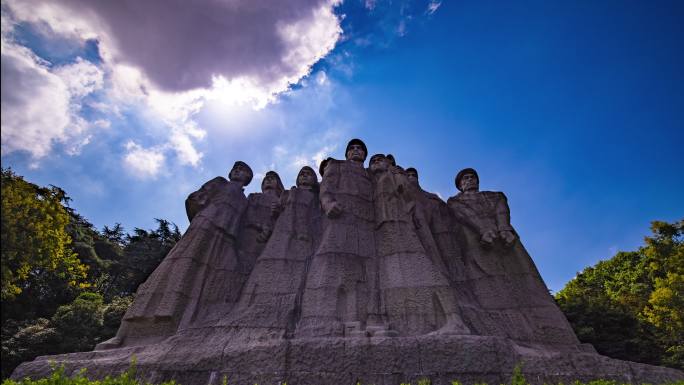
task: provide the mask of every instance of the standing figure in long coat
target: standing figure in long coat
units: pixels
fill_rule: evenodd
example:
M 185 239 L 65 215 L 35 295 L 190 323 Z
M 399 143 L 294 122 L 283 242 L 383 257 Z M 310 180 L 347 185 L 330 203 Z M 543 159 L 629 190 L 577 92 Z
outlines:
M 251 193 L 248 197 L 248 206 L 242 221 L 238 245 L 240 260 L 244 268 L 245 276 L 249 275 L 257 258 L 262 252 L 273 230 L 274 225 L 279 213 L 277 209 L 282 195 L 286 192 L 278 174 L 274 171 L 268 171 L 265 175 L 262 181 L 260 193 Z
M 446 203 L 437 195 L 424 190 L 420 187 L 418 172 L 414 167 L 408 167 L 406 173 L 410 191 L 415 201 L 416 209 L 420 219 L 418 223 L 421 238 L 428 237 L 432 238 L 433 243 L 436 248 L 436 252 L 446 268 L 450 279 L 454 283 L 463 281 L 465 277 L 465 268 L 463 263 L 460 243 L 462 235 L 458 228 L 454 225 L 452 216 Z M 424 246 L 432 242 L 422 239 Z
M 232 312 L 218 323 L 222 326 L 232 326 L 240 338 L 247 340 L 260 340 L 272 338 L 291 338 L 301 315 L 301 302 L 308 268 L 320 239 L 320 228 L 321 212 L 318 196 L 319 186 L 316 174 L 312 168 L 305 166 L 300 170 L 296 181 L 297 185 L 284 194 L 277 210 L 281 213 L 275 224 L 273 232 L 264 250 L 258 258 L 249 278 L 243 289 L 239 302 Z
M 96 349 L 105 349 L 123 346 L 145 345 L 158 342 L 174 334 L 178 330 L 192 325 L 198 313 L 222 306 L 237 288 L 231 286 L 233 275 L 240 275 L 236 244 L 241 218 L 247 206 L 247 200 L 242 189 L 251 181 L 253 172 L 245 162 L 237 161 L 229 173 L 229 181 L 222 177 L 217 177 L 204 184 L 199 190 L 190 194 L 186 201 L 186 209 L 190 224 L 184 235 L 145 282 L 138 288 L 134 302 L 126 313 L 116 336 L 98 345 Z
M 465 168 L 456 175 L 456 185 L 460 192 L 449 199 L 447 203 L 458 222 L 463 226 L 466 244 L 464 252 L 472 267 L 468 269 L 468 282 L 480 305 L 484 310 L 477 323 L 481 326 L 480 334 L 499 335 L 522 341 L 561 344 L 574 344 L 578 343 L 575 335 L 564 316 L 551 297 L 531 258 L 524 248 L 510 223 L 510 212 L 505 195 L 501 192 L 479 191 L 479 177 L 473 168 Z
M 378 322 L 378 295 L 374 292 L 376 276 L 375 259 L 373 191 L 371 178 L 363 165 L 367 152 L 365 144 L 360 139 L 353 139 L 348 144 L 345 151 L 346 161 L 327 159 L 320 188 L 320 199 L 323 212 L 322 233 L 320 245 L 313 257 L 308 274 L 303 298 L 301 320 L 295 333 L 297 337 L 350 336 L 365 335 L 366 324 Z
M 409 189 L 409 183 L 404 173 L 390 169 L 390 162 L 385 155 L 377 154 L 371 158 L 369 167 L 375 181 L 374 200 L 376 223 L 376 250 L 379 274 L 379 287 L 381 295 L 381 309 L 387 318 L 389 328 L 402 336 L 421 335 L 436 331 L 463 334 L 471 334 L 460 317 L 455 296 L 448 279 L 441 259 L 429 256 L 424 247 L 416 230 L 414 217 L 415 211 L 415 200 Z

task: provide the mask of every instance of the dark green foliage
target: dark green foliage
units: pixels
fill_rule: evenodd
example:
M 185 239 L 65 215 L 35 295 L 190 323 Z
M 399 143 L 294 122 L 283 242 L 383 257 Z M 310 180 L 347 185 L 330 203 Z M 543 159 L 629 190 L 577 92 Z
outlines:
M 180 238 L 181 234 L 176 225 L 157 218 L 158 228 L 154 230 L 135 229 L 132 235 L 126 234 L 121 225 L 105 226 L 101 232 L 68 205 L 70 198 L 58 187 L 43 188 L 27 182 L 9 170 L 2 169 L 3 204 L 2 225 L 3 285 L 2 308 L 2 377 L 6 378 L 18 364 L 41 355 L 91 350 L 97 343 L 114 336 L 137 288 L 146 279 Z
M 27 359 L 54 352 L 55 347 L 58 346 L 61 338 L 55 328 L 51 325 L 49 320 L 44 318 L 40 318 L 34 321 L 29 321 L 17 322 L 13 320 L 4 323 L 2 327 L 2 378 L 8 377 L 16 366 Z
M 24 379 L 19 381 L 9 380 L 4 380 L 1 385 L 151 385 L 153 384 L 143 382 L 136 378 L 135 366 L 134 362 L 129 369 L 121 375 L 113 377 L 109 376 L 101 380 L 92 380 L 88 379 L 86 369 L 82 370 L 72 377 L 66 375 L 63 367 L 55 368 L 51 376 L 39 380 Z M 158 385 L 175 385 L 175 381 L 166 381 Z
M 155 230 L 146 230 L 135 228 L 133 235 L 127 235 L 124 240 L 122 254 L 120 258 L 114 262 L 110 271 L 111 276 L 108 286 L 105 291 L 108 295 L 125 296 L 134 293 L 138 286 L 144 282 L 181 237 L 180 231 L 176 225 L 162 219 L 156 219 L 159 227 Z
M 111 302 L 104 307 L 102 315 L 102 330 L 101 335 L 103 340 L 115 335 L 118 329 L 122 319 L 129 306 L 131 305 L 133 299 L 132 295 L 127 297 L 114 297 Z
M 585 269 L 556 294 L 556 299 L 581 341 L 592 343 L 600 353 L 617 358 L 684 369 L 684 220 L 672 224 L 654 221 L 651 228 L 654 235 L 645 238 L 646 245 L 633 252 L 619 252 L 612 258 Z
M 6 321 L 2 331 L 2 375 L 5 379 L 16 366 L 22 362 L 30 360 L 39 355 L 43 355 L 90 350 L 98 343 L 114 336 L 118 328 L 124 313 L 132 301 L 132 297 L 116 298 L 106 305 L 99 293 L 83 292 L 71 303 L 59 307 L 51 319 L 40 318 L 34 321 L 26 321 L 19 323 L 13 320 Z
M 529 384 L 526 379 L 522 373 L 522 370 L 520 365 L 516 365 L 510 379 L 510 385 L 529 385 Z
M 104 379 L 100 380 L 89 380 L 87 376 L 87 371 L 83 369 L 75 375 L 70 377 L 65 374 L 64 367 L 57 367 L 49 377 L 37 380 L 25 379 L 19 381 L 11 380 L 4 380 L 1 385 L 154 385 L 150 383 L 145 383 L 136 378 L 135 362 L 133 361 L 130 368 L 122 374 L 114 377 L 108 376 Z M 516 367 L 509 382 L 504 385 L 528 385 L 529 383 L 522 373 L 519 367 Z M 630 385 L 625 383 L 620 383 L 616 381 L 599 379 L 585 383 L 576 381 L 568 385 Z M 418 385 L 430 385 L 431 381 L 426 378 L 418 380 Z M 684 381 L 677 381 L 677 382 L 662 384 L 663 385 L 684 385 Z M 177 384 L 174 380 L 160 383 L 159 385 L 173 385 Z M 222 384 L 225 385 L 231 384 L 224 375 Z M 463 385 L 458 380 L 452 380 L 451 385 Z M 487 385 L 487 383 L 479 383 L 476 385 Z M 403 383 L 400 385 L 412 385 L 409 383 Z M 358 380 L 355 385 L 362 385 Z
M 3 307 L 31 286 L 34 281 L 44 280 L 45 275 L 53 276 L 72 287 L 83 287 L 87 268 L 77 257 L 70 248 L 72 240 L 66 229 L 69 222 L 69 216 L 65 208 L 68 198 L 63 190 L 57 187 L 40 187 L 25 180 L 8 169 L 3 168 L 1 174 L 2 197 L 1 232 L 1 262 L 2 268 L 0 297 Z
M 68 351 L 81 351 L 92 349 L 93 343 L 99 341 L 100 332 L 103 324 L 103 316 L 104 306 L 101 294 L 85 292 L 80 294 L 71 304 L 60 306 L 56 311 L 51 320 L 52 325 L 57 329 L 62 339 L 60 344 L 61 350 Z

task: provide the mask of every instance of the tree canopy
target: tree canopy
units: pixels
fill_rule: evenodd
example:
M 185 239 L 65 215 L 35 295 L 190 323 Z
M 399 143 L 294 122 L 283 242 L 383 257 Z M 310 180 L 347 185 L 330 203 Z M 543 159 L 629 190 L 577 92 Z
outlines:
M 69 224 L 69 216 L 64 205 L 68 200 L 63 190 L 53 186 L 46 188 L 28 182 L 8 169 L 2 168 L 2 199 L 1 220 L 2 232 L 1 236 L 2 254 L 1 297 L 3 301 L 13 299 L 23 291 L 31 281 L 47 272 L 55 275 L 72 286 L 84 286 L 87 275 L 87 266 L 82 263 L 70 247 L 72 240 L 65 227 Z
M 68 205 L 70 199 L 62 189 L 54 186 L 40 187 L 25 180 L 8 169 L 2 169 L 2 377 L 6 378 L 19 363 L 32 359 L 39 355 L 64 353 L 92 349 L 95 344 L 111 337 L 115 334 L 137 288 L 152 272 L 180 238 L 181 234 L 177 226 L 163 219 L 157 219 L 158 228 L 151 230 L 135 228 L 132 234 L 127 234 L 121 225 L 106 226 L 100 231 Z
M 599 353 L 622 359 L 675 367 L 684 368 L 684 220 L 673 223 L 654 221 L 651 226 L 652 235 L 645 237 L 645 245 L 634 251 L 620 252 L 610 259 L 585 269 L 556 294 L 556 299 L 581 341 L 593 344 Z

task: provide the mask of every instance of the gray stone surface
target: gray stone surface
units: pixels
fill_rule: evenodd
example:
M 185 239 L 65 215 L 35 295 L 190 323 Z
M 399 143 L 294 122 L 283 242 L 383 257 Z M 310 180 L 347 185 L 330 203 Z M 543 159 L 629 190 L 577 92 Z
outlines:
M 515 365 L 521 364 L 528 380 L 537 383 L 607 378 L 622 381 L 656 383 L 684 379 L 682 371 L 611 359 L 597 354 L 590 345 L 580 343 L 548 292 L 538 272 L 510 224 L 510 211 L 503 193 L 480 191 L 477 173 L 471 169 L 460 171 L 455 181 L 460 192 L 446 202 L 419 187 L 417 170 L 398 167 L 393 156 L 376 154 L 365 169 L 366 146 L 358 139 L 349 142 L 343 160 L 328 159 L 320 167 L 323 177 L 319 186 L 314 170 L 305 166 L 299 173 L 296 186 L 286 192 L 277 174 L 269 171 L 262 182 L 262 192 L 245 197 L 242 188 L 251 180 L 252 172 L 244 162 L 236 162 L 228 181 L 220 176 L 206 183 L 185 202 L 191 225 L 175 247 L 141 287 L 115 338 L 98 345 L 95 351 L 42 357 L 18 366 L 13 378 L 47 376 L 51 361 L 64 364 L 69 372 L 85 367 L 93 378 L 123 372 L 135 356 L 139 376 L 152 383 L 172 379 L 187 385 L 220 384 L 225 376 L 231 384 L 356 384 L 392 385 L 428 377 L 434 384 L 448 384 L 457 379 L 465 383 L 507 381 Z

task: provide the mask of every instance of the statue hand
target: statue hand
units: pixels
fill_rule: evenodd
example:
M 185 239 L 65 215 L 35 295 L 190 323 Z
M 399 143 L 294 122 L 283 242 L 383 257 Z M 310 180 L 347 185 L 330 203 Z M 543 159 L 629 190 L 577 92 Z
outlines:
M 271 205 L 271 215 L 274 216 L 274 217 L 279 215 L 281 210 L 281 204 L 280 206 L 279 202 L 272 202 Z
M 413 222 L 416 229 L 420 229 L 422 227 L 420 219 L 414 214 L 415 215 L 412 215 Z
M 495 231 L 491 230 L 487 230 L 482 236 L 480 240 L 481 243 L 485 245 L 491 245 L 493 242 L 496 235 Z
M 503 240 L 505 242 L 506 246 L 511 246 L 515 241 L 517 237 L 516 236 L 513 232 L 513 231 L 508 230 L 504 230 L 499 232 L 500 236 Z
M 342 205 L 336 202 L 334 202 L 326 208 L 326 215 L 330 218 L 335 218 L 339 217 L 343 210 Z
M 257 236 L 257 242 L 261 243 L 265 243 L 268 239 L 272 233 L 272 229 L 271 228 L 267 226 L 263 226 L 261 231 Z

